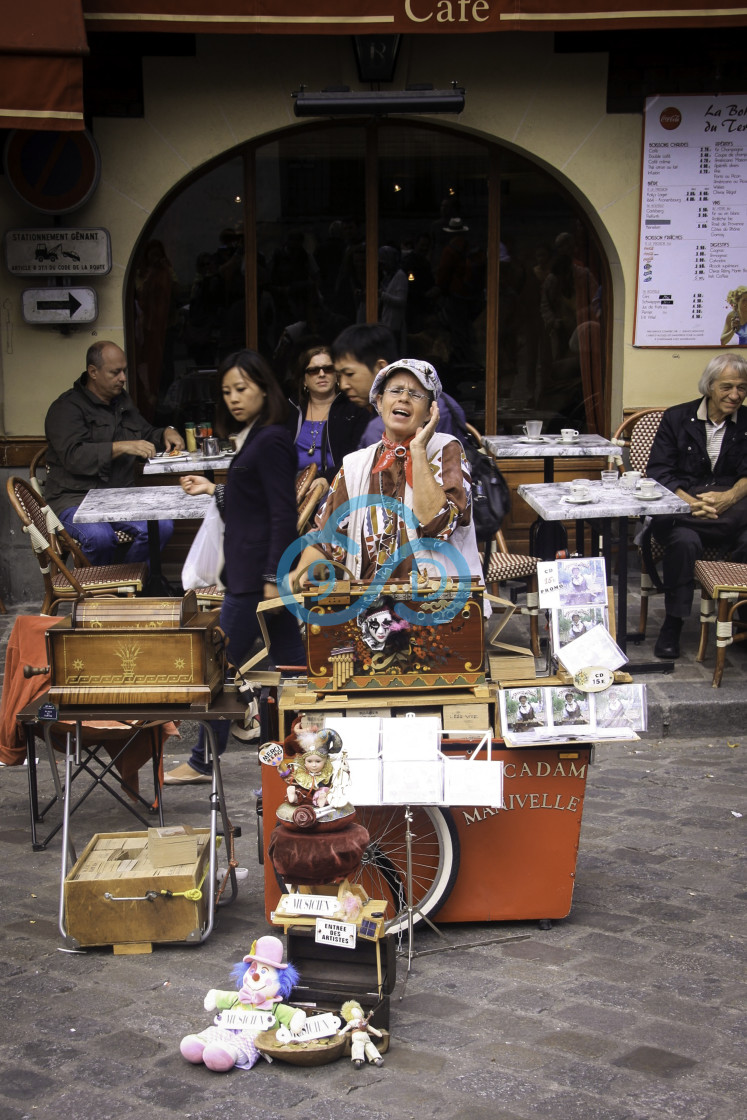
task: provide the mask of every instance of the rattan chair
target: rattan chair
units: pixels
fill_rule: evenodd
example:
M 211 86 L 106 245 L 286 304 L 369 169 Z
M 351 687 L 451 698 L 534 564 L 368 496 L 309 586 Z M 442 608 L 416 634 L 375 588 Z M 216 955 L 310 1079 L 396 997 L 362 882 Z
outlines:
M 44 445 L 34 456 L 31 461 L 29 468 L 29 475 L 32 487 L 36 490 L 39 496 L 43 498 L 47 479 L 47 468 L 46 463 L 47 445 Z
M 315 463 L 310 464 L 298 472 L 295 483 L 295 490 L 297 507 L 300 507 L 317 475 L 318 469 Z
M 645 409 L 633 413 L 624 420 L 612 437 L 612 442 L 621 448 L 618 462 L 623 468 L 640 471 L 642 476 L 646 475 L 648 460 L 664 409 Z M 641 559 L 640 610 L 638 633 L 641 637 L 645 637 L 648 615 L 648 600 L 653 595 L 663 593 L 663 585 L 655 564 L 663 558 L 664 550 L 652 536 L 649 527 L 640 538 L 639 551 Z M 626 542 L 620 542 L 620 547 L 625 547 Z
M 747 564 L 718 561 L 698 560 L 695 565 L 695 578 L 701 589 L 701 607 L 700 614 L 701 632 L 697 659 L 700 663 L 705 660 L 710 626 L 716 623 L 716 661 L 712 683 L 712 687 L 720 687 L 725 665 L 725 652 L 728 645 L 747 639 L 747 626 L 734 616 L 740 606 L 747 601 Z
M 299 536 L 306 532 L 312 521 L 319 505 L 325 497 L 329 489 L 329 485 L 325 478 L 317 478 L 312 483 L 302 504 L 299 504 L 297 526 Z
M 529 616 L 530 630 L 530 648 L 536 659 L 541 656 L 539 640 L 539 602 L 537 576 L 537 558 L 529 555 L 509 552 L 503 533 L 499 530 L 494 536 L 493 541 L 487 543 L 484 559 L 484 576 L 486 585 L 496 595 L 501 583 L 517 581 L 524 583 L 526 587 L 526 605 L 517 607 L 517 613 Z M 475 427 L 467 422 L 466 427 L 469 432 L 481 445 L 489 456 L 497 461 L 497 457 L 493 453 L 483 437 Z
M 526 585 L 526 605 L 517 607 L 517 613 L 529 615 L 530 633 L 530 648 L 536 659 L 541 656 L 539 640 L 539 601 L 537 577 L 537 558 L 531 556 L 509 552 L 502 532 L 498 531 L 494 538 L 494 550 L 490 552 L 484 574 L 486 585 L 497 594 L 499 584 L 507 582 L 520 581 Z
M 23 530 L 29 537 L 43 577 L 45 594 L 41 609 L 42 614 L 55 614 L 61 602 L 75 600 L 79 598 L 118 595 L 132 596 L 141 591 L 147 577 L 147 565 L 143 563 L 129 563 L 92 566 L 79 546 L 65 530 L 49 506 L 44 505 L 38 494 L 24 479 L 12 477 L 7 480 L 8 497 L 23 526 Z M 69 556 L 73 566 L 67 568 L 62 555 Z

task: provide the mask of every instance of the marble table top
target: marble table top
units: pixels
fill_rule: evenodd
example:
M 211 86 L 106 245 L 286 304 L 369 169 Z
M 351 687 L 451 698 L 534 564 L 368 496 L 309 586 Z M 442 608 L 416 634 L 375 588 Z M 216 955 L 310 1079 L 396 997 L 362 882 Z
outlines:
M 689 511 L 688 503 L 657 483 L 658 498 L 654 500 L 645 499 L 635 490 L 618 483 L 611 487 L 604 487 L 601 481 L 588 481 L 591 501 L 583 504 L 569 502 L 571 483 L 521 484 L 516 492 L 543 520 L 552 521 L 579 519 L 583 520 L 622 517 L 640 517 L 684 514 Z
M 144 521 L 195 519 L 203 519 L 213 499 L 207 494 L 189 495 L 178 485 L 172 486 L 132 487 L 95 489 L 88 492 L 72 519 L 77 523 L 87 523 L 129 521 L 137 520 Z
M 199 452 L 190 452 L 183 456 L 171 457 L 160 455 L 153 459 L 148 460 L 143 467 L 143 475 L 191 473 L 195 472 L 202 472 L 210 470 L 227 470 L 231 462 L 234 452 L 227 452 L 214 456 L 205 457 Z
M 514 435 L 498 436 L 491 435 L 483 437 L 484 442 L 497 458 L 578 458 L 616 455 L 620 454 L 620 448 L 609 440 L 599 435 L 581 433 L 576 441 L 568 443 L 561 441 L 560 435 L 542 435 L 538 441 L 528 441 L 528 437 Z

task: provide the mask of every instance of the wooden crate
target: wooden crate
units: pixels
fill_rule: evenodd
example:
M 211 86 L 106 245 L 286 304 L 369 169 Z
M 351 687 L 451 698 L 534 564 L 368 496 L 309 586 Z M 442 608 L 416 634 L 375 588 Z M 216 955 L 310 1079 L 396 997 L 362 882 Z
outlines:
M 142 953 L 151 951 L 153 942 L 199 942 L 206 924 L 207 904 L 206 892 L 211 886 L 204 882 L 209 867 L 209 829 L 197 829 L 198 855 L 194 863 L 164 868 L 156 868 L 148 859 L 148 833 L 144 831 L 94 835 L 67 876 L 64 888 L 65 923 L 68 935 L 82 946 L 113 945 L 115 953 Z M 198 891 L 200 898 L 184 897 L 185 891 Z
M 375 941 L 358 940 L 354 950 L 315 943 L 315 930 L 306 926 L 290 926 L 287 933 L 287 959 L 298 969 L 300 977 L 299 985 L 293 990 L 289 1002 L 302 1006 L 312 1004 L 321 1010 L 339 1011 L 345 1000 L 356 999 L 366 1013 L 373 1011 L 371 1023 L 379 1029 L 389 1029 L 390 995 L 396 985 L 396 957 L 394 937 L 387 935 Z

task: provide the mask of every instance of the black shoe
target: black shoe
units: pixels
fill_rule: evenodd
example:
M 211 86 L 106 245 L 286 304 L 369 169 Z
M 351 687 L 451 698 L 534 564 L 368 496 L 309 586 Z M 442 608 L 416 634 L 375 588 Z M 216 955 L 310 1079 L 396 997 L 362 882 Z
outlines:
M 680 635 L 684 620 L 676 617 L 667 615 L 661 629 L 654 648 L 654 656 L 664 659 L 673 660 L 680 658 Z

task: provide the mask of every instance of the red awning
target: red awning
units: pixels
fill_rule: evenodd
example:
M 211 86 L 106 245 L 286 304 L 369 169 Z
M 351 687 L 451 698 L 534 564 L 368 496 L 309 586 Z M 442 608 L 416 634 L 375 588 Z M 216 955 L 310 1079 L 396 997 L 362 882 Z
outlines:
M 88 52 L 81 0 L 26 0 L 5 7 L 0 25 L 0 128 L 8 129 L 69 131 L 84 129 L 82 59 Z
M 408 33 L 447 34 L 526 30 L 545 31 L 581 31 L 605 29 L 638 29 L 667 27 L 742 26 L 747 24 L 747 5 L 728 0 L 709 5 L 708 0 L 635 0 L 620 8 L 619 0 L 83 0 L 87 30 L 151 31 L 276 34 L 376 34 Z

